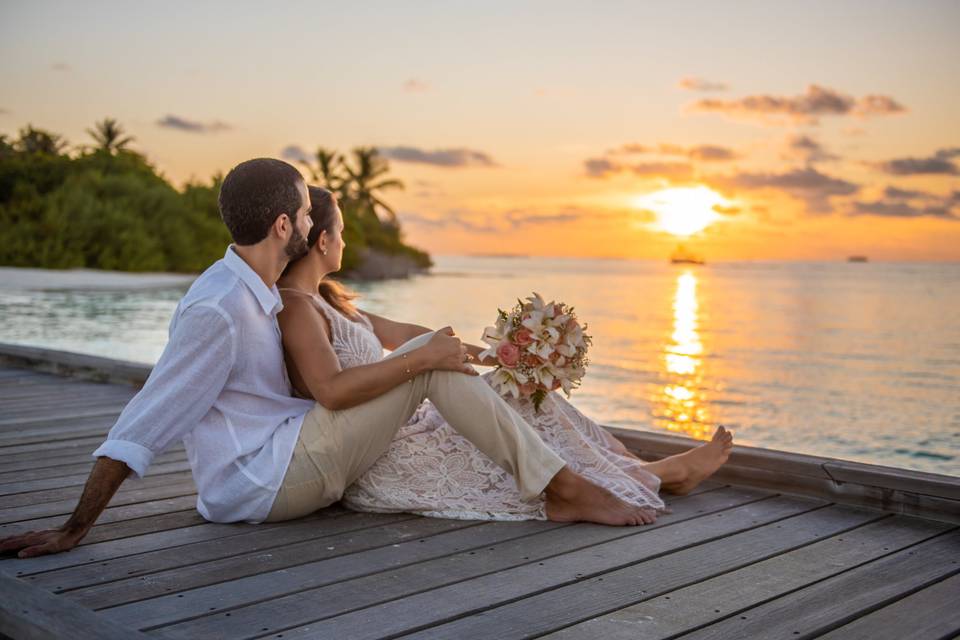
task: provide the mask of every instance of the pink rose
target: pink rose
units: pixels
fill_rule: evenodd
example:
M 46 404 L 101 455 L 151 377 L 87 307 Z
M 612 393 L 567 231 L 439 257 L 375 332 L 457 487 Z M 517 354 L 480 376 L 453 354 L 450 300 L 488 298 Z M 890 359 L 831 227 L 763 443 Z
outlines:
M 533 334 L 528 328 L 520 328 L 514 333 L 513 342 L 519 346 L 527 346 L 533 342 Z
M 537 384 L 531 381 L 529 381 L 520 385 L 519 386 L 519 391 L 522 396 L 529 396 L 533 394 L 537 389 Z
M 565 324 L 565 330 L 568 332 L 572 332 L 578 325 L 577 321 L 573 318 L 569 318 Z
M 550 353 L 549 358 L 550 361 L 555 363 L 560 357 L 560 356 L 559 352 L 553 351 L 555 352 Z
M 519 360 L 520 354 L 519 348 L 515 345 L 507 341 L 503 341 L 499 345 L 496 352 L 499 362 L 503 365 L 510 368 L 515 367 Z

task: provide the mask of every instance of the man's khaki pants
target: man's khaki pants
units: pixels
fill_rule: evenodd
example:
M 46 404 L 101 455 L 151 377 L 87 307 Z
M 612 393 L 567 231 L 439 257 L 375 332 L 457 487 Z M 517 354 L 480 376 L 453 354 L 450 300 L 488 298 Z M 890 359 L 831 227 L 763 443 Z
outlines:
M 530 500 L 539 496 L 554 476 L 566 463 L 542 441 L 536 431 L 481 378 L 453 371 L 432 370 L 418 375 L 372 400 L 343 410 L 329 410 L 318 404 L 306 414 L 301 431 L 281 487 L 266 521 L 271 522 L 301 517 L 340 499 L 345 489 L 369 468 L 388 448 L 397 431 L 406 424 L 424 399 L 430 399 L 449 424 L 501 467 L 513 475 L 523 497 Z M 428 332 L 410 340 L 385 357 L 391 358 L 426 344 L 435 333 Z

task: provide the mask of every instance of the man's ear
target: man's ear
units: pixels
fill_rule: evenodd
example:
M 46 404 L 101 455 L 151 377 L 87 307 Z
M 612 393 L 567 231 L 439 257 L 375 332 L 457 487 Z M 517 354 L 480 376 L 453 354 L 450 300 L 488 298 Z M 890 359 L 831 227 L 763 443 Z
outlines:
M 286 240 L 292 231 L 292 222 L 287 214 L 280 214 L 275 220 L 270 230 L 279 238 Z

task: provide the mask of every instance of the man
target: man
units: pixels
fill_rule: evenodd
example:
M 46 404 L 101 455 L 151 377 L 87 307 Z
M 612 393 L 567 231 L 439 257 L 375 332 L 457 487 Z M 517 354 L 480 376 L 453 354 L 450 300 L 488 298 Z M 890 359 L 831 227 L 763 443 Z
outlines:
M 205 519 L 215 522 L 264 522 L 282 485 L 307 412 L 328 411 L 314 402 L 292 397 L 276 315 L 283 307 L 275 284 L 287 263 L 307 252 L 307 236 L 311 226 L 309 196 L 303 178 L 293 166 L 279 160 L 262 158 L 240 163 L 224 179 L 219 198 L 220 213 L 234 240 L 224 257 L 201 274 L 178 305 L 171 322 L 169 342 L 142 389 L 125 408 L 102 445 L 92 455 L 97 459 L 73 515 L 56 530 L 34 531 L 0 540 L 0 552 L 16 552 L 22 558 L 70 550 L 83 538 L 131 471 L 142 478 L 154 457 L 178 440 L 183 440 L 198 491 L 197 509 Z M 545 491 L 556 515 L 566 520 L 586 519 L 614 524 L 640 524 L 641 514 L 566 468 L 526 424 L 497 425 L 493 414 L 479 418 L 494 428 L 510 428 L 526 442 L 530 457 L 520 456 L 516 447 L 504 443 L 501 456 L 515 469 L 530 468 L 537 461 L 549 460 L 552 466 L 538 491 Z M 452 352 L 460 353 L 460 341 L 449 331 L 437 337 Z

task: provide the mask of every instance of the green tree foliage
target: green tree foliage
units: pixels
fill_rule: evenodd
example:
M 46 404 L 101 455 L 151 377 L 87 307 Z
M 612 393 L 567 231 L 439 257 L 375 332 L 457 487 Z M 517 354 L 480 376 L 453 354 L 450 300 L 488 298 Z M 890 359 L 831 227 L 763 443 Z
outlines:
M 53 268 L 86 268 L 135 271 L 199 272 L 221 257 L 231 238 L 220 218 L 217 200 L 223 176 L 218 174 L 208 182 L 190 182 L 181 190 L 174 189 L 141 155 L 127 148 L 133 140 L 114 119 L 106 118 L 88 131 L 98 144 L 70 155 L 61 136 L 27 125 L 13 141 L 0 135 L 0 265 Z M 411 256 L 419 266 L 431 265 L 426 253 L 404 245 L 394 217 L 381 222 L 375 210 L 385 209 L 378 191 L 398 182 L 382 178 L 387 166 L 369 158 L 348 168 L 339 154 L 318 149 L 314 181 L 331 187 L 341 196 L 346 228 L 344 233 L 347 246 L 343 271 L 357 268 L 366 248 Z

